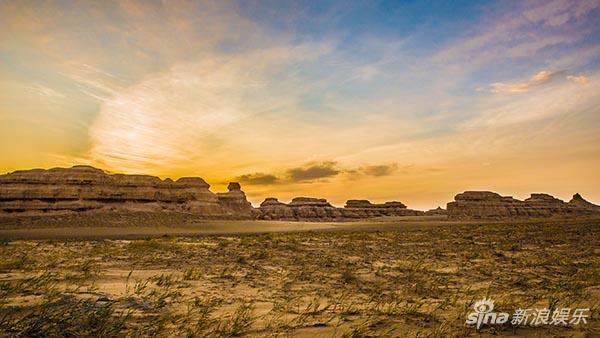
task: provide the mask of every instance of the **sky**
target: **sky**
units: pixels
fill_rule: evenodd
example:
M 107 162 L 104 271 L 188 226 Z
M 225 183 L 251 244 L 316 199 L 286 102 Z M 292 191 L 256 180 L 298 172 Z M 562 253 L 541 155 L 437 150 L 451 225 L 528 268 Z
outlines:
M 212 191 L 223 191 L 228 181 L 239 181 L 254 206 L 270 195 L 287 202 L 294 196 L 322 197 L 339 206 L 352 197 L 376 202 L 398 200 L 417 210 L 443 206 L 464 190 L 489 190 L 523 199 L 536 192 L 545 192 L 566 200 L 577 192 L 597 204 L 600 199 L 600 0 L 590 1 L 90 1 L 0 1 L 0 174 L 20 169 L 62 167 L 85 163 L 113 172 L 136 173 L 165 177 L 200 176 L 210 183 Z

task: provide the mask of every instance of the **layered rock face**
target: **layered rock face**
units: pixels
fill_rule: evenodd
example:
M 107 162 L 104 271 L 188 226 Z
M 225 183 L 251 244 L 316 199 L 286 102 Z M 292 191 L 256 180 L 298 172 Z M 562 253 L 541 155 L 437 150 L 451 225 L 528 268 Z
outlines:
M 271 220 L 290 220 L 313 221 L 322 221 L 341 220 L 343 216 L 339 209 L 334 207 L 324 199 L 304 197 L 296 197 L 288 204 L 280 202 L 275 198 L 268 198 L 260 204 L 260 219 Z
M 0 176 L 0 214 L 21 215 L 34 215 L 91 212 L 160 212 L 167 211 L 189 213 L 209 218 L 231 218 L 316 221 L 329 221 L 387 216 L 419 215 L 423 212 L 408 209 L 401 202 L 389 202 L 382 204 L 373 204 L 365 200 L 349 200 L 345 208 L 334 207 L 324 199 L 304 197 L 296 197 L 288 204 L 282 203 L 273 198 L 267 198 L 259 208 L 253 208 L 242 191 L 239 183 L 231 182 L 228 187 L 228 192 L 215 194 L 209 190 L 209 185 L 203 179 L 196 177 L 184 177 L 175 181 L 146 175 L 109 174 L 101 170 L 88 166 L 75 166 L 71 168 L 38 169 L 19 171 Z
M 387 202 L 380 204 L 373 204 L 367 200 L 348 200 L 344 208 L 345 217 L 358 218 L 380 217 L 389 216 L 414 216 L 423 215 L 422 211 L 407 209 L 407 206 L 400 202 L 395 201 Z
M 455 201 L 447 203 L 447 213 L 449 218 L 456 219 L 483 218 L 499 218 L 538 217 L 565 216 L 579 216 L 600 213 L 600 207 L 586 201 L 578 194 L 574 195 L 572 200 L 567 203 L 548 194 L 531 194 L 531 197 L 521 201 L 508 196 L 502 196 L 494 192 L 482 191 L 469 191 L 455 195 Z
M 259 218 L 270 220 L 290 220 L 313 221 L 330 221 L 350 219 L 357 219 L 390 216 L 423 215 L 423 212 L 414 210 L 407 209 L 405 205 L 399 202 L 387 202 L 383 204 L 373 204 L 367 200 L 349 200 L 344 208 L 338 208 L 333 206 L 325 199 L 302 197 L 295 198 L 288 204 L 283 203 L 271 197 L 262 202 L 259 209 L 260 213 Z
M 594 204 L 585 200 L 579 193 L 576 193 L 568 203 L 571 207 L 578 208 L 580 209 L 593 211 L 600 212 L 600 206 Z
M 244 216 L 250 218 L 254 218 L 258 216 L 258 211 L 253 208 L 250 202 L 248 202 L 245 193 L 241 189 L 240 183 L 235 182 L 231 182 L 228 186 L 228 192 L 224 193 L 217 193 L 218 203 L 225 208 L 224 209 L 229 215 L 236 216 Z
M 423 213 L 427 216 L 442 216 L 447 215 L 447 211 L 439 206 L 437 208 L 426 211 Z
M 87 166 L 75 166 L 71 168 L 55 168 L 47 170 L 39 169 L 19 171 L 0 176 L 0 212 L 16 214 L 35 214 L 92 211 L 147 211 L 151 212 L 166 211 L 188 212 L 209 217 L 242 216 L 246 209 L 252 209 L 242 192 L 230 192 L 222 199 L 210 191 L 209 186 L 203 179 L 196 177 L 186 177 L 173 181 L 169 179 L 162 180 L 157 177 L 142 175 L 108 174 L 102 170 Z M 245 204 L 240 201 L 243 197 Z M 228 202 L 235 199 L 235 203 Z

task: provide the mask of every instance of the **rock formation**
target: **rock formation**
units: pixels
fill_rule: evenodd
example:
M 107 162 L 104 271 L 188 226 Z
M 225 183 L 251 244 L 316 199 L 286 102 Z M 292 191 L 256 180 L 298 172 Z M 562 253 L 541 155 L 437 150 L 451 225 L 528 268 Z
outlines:
M 271 197 L 262 202 L 259 209 L 261 219 L 274 220 L 326 221 L 330 221 L 391 216 L 422 215 L 424 212 L 407 209 L 405 205 L 399 202 L 387 202 L 383 204 L 373 204 L 367 200 L 349 200 L 344 208 L 337 208 L 333 206 L 325 199 L 302 197 L 296 197 L 288 204 L 280 202 L 275 198 Z
M 260 204 L 260 219 L 271 220 L 290 220 L 313 221 L 330 221 L 343 219 L 343 216 L 339 209 L 334 207 L 324 199 L 304 197 L 296 197 L 288 204 L 280 202 L 275 198 L 268 198 Z
M 437 208 L 426 211 L 425 212 L 424 214 L 427 216 L 442 216 L 447 215 L 447 211 L 439 206 Z
M 563 216 L 579 216 L 600 213 L 600 207 L 586 201 L 578 194 L 574 195 L 572 200 L 567 203 L 548 194 L 535 193 L 523 201 L 515 199 L 509 196 L 502 196 L 496 193 L 487 191 L 469 191 L 455 195 L 455 201 L 447 203 L 447 213 L 449 218 L 454 219 L 487 218 L 495 218 L 540 217 Z
M 288 204 L 280 202 L 275 198 L 268 198 L 257 208 L 252 208 L 238 182 L 231 182 L 226 193 L 212 193 L 209 184 L 199 177 L 182 177 L 175 181 L 146 175 L 111 174 L 89 166 L 75 166 L 71 168 L 38 169 L 17 171 L 0 176 L 0 215 L 35 215 L 88 212 L 175 212 L 188 213 L 210 218 L 321 221 L 331 221 L 398 216 L 445 215 L 452 219 L 575 216 L 600 214 L 600 207 L 584 200 L 578 193 L 567 203 L 547 194 L 536 193 L 523 201 L 486 191 L 469 191 L 456 195 L 454 201 L 447 204 L 447 211 L 439 207 L 426 212 L 408 209 L 403 203 L 394 201 L 375 205 L 367 200 L 348 200 L 343 208 L 334 207 L 324 198 L 296 197 Z
M 357 218 L 382 217 L 385 216 L 414 216 L 423 215 L 422 211 L 408 209 L 403 203 L 395 201 L 387 202 L 380 204 L 373 204 L 367 200 L 348 200 L 344 208 L 346 217 Z
M 217 193 L 218 202 L 230 216 L 243 216 L 251 218 L 255 218 L 259 213 L 252 207 L 251 203 L 247 201 L 245 193 L 241 189 L 240 183 L 235 182 L 231 182 L 228 186 L 228 192 L 224 193 Z
M 296 197 L 288 204 L 282 203 L 274 198 L 267 198 L 259 208 L 253 208 L 242 191 L 239 183 L 233 182 L 228 185 L 228 192 L 214 194 L 209 189 L 209 184 L 199 177 L 183 177 L 175 181 L 146 175 L 111 174 L 89 166 L 75 166 L 71 168 L 38 169 L 18 171 L 0 176 L 0 214 L 21 215 L 35 215 L 88 212 L 178 212 L 189 213 L 209 218 L 232 218 L 286 220 L 329 221 L 387 216 L 419 215 L 423 212 L 406 209 L 405 205 L 399 202 L 389 202 L 382 204 L 373 204 L 365 200 L 349 200 L 345 208 L 336 208 L 324 199 L 304 197 Z
M 19 171 L 0 176 L 0 212 L 15 214 L 30 214 L 63 213 L 89 211 L 145 211 L 149 212 L 172 211 L 193 213 L 209 217 L 249 217 L 253 210 L 238 186 L 224 194 L 216 195 L 209 190 L 209 185 L 203 179 L 196 177 L 184 177 L 175 181 L 144 175 L 109 174 L 101 170 L 88 166 L 75 166 L 71 168 L 55 168 L 47 170 L 39 169 Z
M 600 206 L 594 204 L 587 201 L 578 193 L 576 193 L 568 203 L 572 208 L 576 209 L 580 209 L 598 212 L 600 212 Z

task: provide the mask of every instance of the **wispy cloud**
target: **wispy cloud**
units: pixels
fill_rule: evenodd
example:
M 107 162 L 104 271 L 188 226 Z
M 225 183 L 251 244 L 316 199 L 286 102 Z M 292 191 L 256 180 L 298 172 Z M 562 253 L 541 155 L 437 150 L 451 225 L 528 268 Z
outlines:
M 445 73 L 453 75 L 474 73 L 483 69 L 501 67 L 512 62 L 516 63 L 529 61 L 533 59 L 548 62 L 555 59 L 572 55 L 573 51 L 568 48 L 559 47 L 580 43 L 588 35 L 593 34 L 593 26 L 594 16 L 589 14 L 600 7 L 600 1 L 580 1 L 556 0 L 554 1 L 532 1 L 519 3 L 514 10 L 506 11 L 500 10 L 498 14 L 483 18 L 474 34 L 453 41 L 425 60 L 426 63 L 437 66 Z M 561 68 L 570 68 L 573 64 L 562 64 Z M 518 86 L 514 89 L 519 90 Z
M 533 88 L 550 82 L 565 74 L 565 71 L 550 71 L 544 70 L 537 73 L 531 77 L 528 81 L 512 83 L 497 82 L 490 84 L 490 91 L 494 93 L 500 93 L 504 92 L 515 93 L 524 92 L 528 91 Z
M 557 0 L 552 1 L 543 1 L 540 6 L 535 6 L 527 10 L 523 14 L 523 16 L 533 23 L 541 23 L 546 26 L 555 27 L 561 26 L 565 24 L 570 20 L 578 20 L 594 9 L 600 7 L 600 4 L 596 1 Z
M 291 105 L 300 93 L 291 91 L 279 96 L 271 96 L 266 88 L 277 85 L 269 81 L 271 75 L 291 63 L 303 61 L 310 62 L 324 53 L 329 53 L 326 45 L 318 43 L 313 46 L 307 44 L 279 46 L 237 56 L 212 55 L 201 62 L 175 65 L 167 71 L 152 76 L 131 87 L 114 92 L 95 81 L 78 81 L 112 95 L 103 99 L 100 113 L 90 129 L 92 144 L 90 155 L 95 161 L 111 168 L 123 168 L 139 171 L 158 166 L 173 168 L 190 168 L 200 160 L 207 165 L 218 158 L 219 147 L 227 146 L 237 141 L 237 137 L 227 136 L 228 132 L 245 127 L 244 120 L 283 106 Z
M 569 80 L 537 91 L 532 91 L 525 96 L 513 97 L 507 97 L 505 101 L 489 100 L 480 107 L 481 111 L 478 115 L 462 124 L 463 130 L 483 128 L 490 128 L 518 123 L 524 123 L 559 116 L 567 116 L 571 114 L 582 114 L 588 112 L 590 108 L 594 106 L 597 99 L 596 91 L 599 90 L 598 84 L 591 82 L 587 76 L 578 76 L 576 81 L 571 75 Z M 530 81 L 535 82 L 534 78 L 542 79 L 548 81 L 553 78 L 550 74 L 538 74 Z
M 64 94 L 56 90 L 46 86 L 39 84 L 34 84 L 26 87 L 26 91 L 27 91 L 35 95 L 48 99 L 65 98 Z
M 126 1 L 78 2 L 73 3 L 0 1 L 0 119 L 0 143 L 12 145 L 0 150 L 13 166 L 55 165 L 56 161 L 39 162 L 49 154 L 64 154 L 59 163 L 83 160 L 110 170 L 154 174 L 164 176 L 199 175 L 211 182 L 223 182 L 232 178 L 253 186 L 255 194 L 294 194 L 367 195 L 384 198 L 397 193 L 443 195 L 443 189 L 457 189 L 497 180 L 495 167 L 527 161 L 542 147 L 550 159 L 556 152 L 545 145 L 564 148 L 555 161 L 567 173 L 580 173 L 597 166 L 597 156 L 588 156 L 574 168 L 569 153 L 585 148 L 588 155 L 598 153 L 597 131 L 598 81 L 598 1 L 535 1 L 467 5 L 470 14 L 457 20 L 422 3 L 406 6 L 402 1 L 390 5 L 398 8 L 382 14 L 377 5 L 336 2 L 313 6 L 278 2 L 265 4 L 254 2 L 186 1 L 174 3 Z M 578 182 L 598 180 L 591 174 L 578 176 Z M 464 6 L 461 1 L 447 6 Z

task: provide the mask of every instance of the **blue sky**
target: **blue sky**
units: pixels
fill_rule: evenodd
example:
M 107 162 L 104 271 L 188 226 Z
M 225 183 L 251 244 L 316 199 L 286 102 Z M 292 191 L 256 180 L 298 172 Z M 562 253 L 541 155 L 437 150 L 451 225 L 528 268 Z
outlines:
M 414 207 L 434 207 L 451 199 L 455 193 L 469 189 L 484 189 L 525 198 L 529 192 L 549 192 L 566 199 L 576 192 L 600 201 L 600 180 L 595 172 L 600 163 L 599 120 L 600 1 L 556 1 L 301 1 L 189 1 L 150 2 L 0 1 L 0 139 L 1 171 L 87 163 L 112 171 L 147 173 L 164 177 L 201 175 L 219 191 L 228 180 L 241 180 L 254 203 L 272 194 L 285 200 L 298 195 L 319 195 L 341 204 L 345 199 L 359 197 L 378 201 L 398 199 Z

